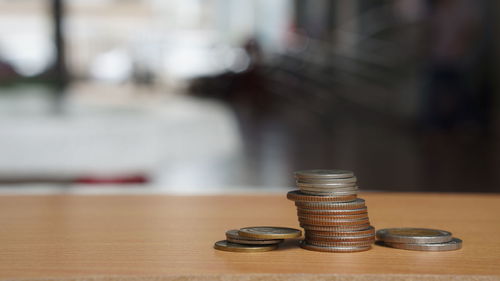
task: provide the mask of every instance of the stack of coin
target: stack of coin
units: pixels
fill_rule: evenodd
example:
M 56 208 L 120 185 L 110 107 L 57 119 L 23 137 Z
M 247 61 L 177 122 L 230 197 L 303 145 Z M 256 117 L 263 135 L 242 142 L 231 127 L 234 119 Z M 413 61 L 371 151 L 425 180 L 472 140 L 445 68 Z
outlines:
M 452 233 L 444 230 L 421 228 L 389 228 L 387 229 L 382 229 L 377 231 L 376 236 L 379 241 L 380 242 L 389 247 L 408 250 L 429 251 L 448 251 L 461 249 L 462 243 L 461 239 L 452 237 Z
M 301 243 L 302 248 L 310 250 L 328 252 L 356 252 L 369 250 L 375 239 L 375 230 L 370 224 L 365 201 L 357 196 L 357 180 L 352 171 L 336 170 L 307 170 L 294 173 L 299 190 L 289 191 L 286 198 L 295 202 L 300 226 L 305 229 L 305 238 Z
M 241 252 L 261 252 L 274 250 L 278 248 L 278 245 L 284 241 L 284 239 L 301 237 L 302 233 L 300 230 L 291 228 L 281 227 L 258 226 L 256 227 L 247 227 L 237 230 L 235 229 L 226 231 L 226 240 L 219 241 L 214 244 L 214 248 L 222 251 Z

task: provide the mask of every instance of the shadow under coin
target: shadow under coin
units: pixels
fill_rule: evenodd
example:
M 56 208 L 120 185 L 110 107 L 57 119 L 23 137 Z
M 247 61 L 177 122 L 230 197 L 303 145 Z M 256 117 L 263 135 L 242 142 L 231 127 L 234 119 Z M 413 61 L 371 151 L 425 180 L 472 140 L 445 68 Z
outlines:
M 279 245 L 278 249 L 275 250 L 277 251 L 287 250 L 291 249 L 300 248 L 300 241 L 304 238 L 296 238 L 292 239 L 285 239 L 285 241 Z

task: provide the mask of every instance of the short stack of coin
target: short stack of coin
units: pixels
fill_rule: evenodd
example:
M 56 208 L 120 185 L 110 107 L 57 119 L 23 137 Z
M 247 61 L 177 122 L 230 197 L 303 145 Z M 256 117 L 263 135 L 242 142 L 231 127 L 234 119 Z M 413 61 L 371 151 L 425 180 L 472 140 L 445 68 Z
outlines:
M 452 237 L 452 232 L 437 229 L 417 228 L 389 228 L 376 231 L 376 236 L 378 241 L 389 247 L 408 250 L 427 251 L 448 251 L 457 250 L 462 247 L 462 240 L 458 238 Z
M 256 227 L 247 227 L 237 230 L 235 229 L 226 231 L 226 240 L 219 241 L 214 244 L 214 248 L 218 250 L 236 252 L 262 252 L 274 250 L 278 248 L 278 245 L 284 241 L 284 239 L 302 237 L 302 233 L 300 230 L 291 228 L 282 227 L 258 226 Z
M 357 196 L 358 187 L 356 178 L 352 171 L 338 170 L 307 170 L 294 173 L 299 190 L 289 191 L 286 198 L 295 202 L 300 226 L 305 229 L 305 238 L 301 243 L 302 248 L 310 250 L 328 252 L 356 252 L 369 250 L 375 239 L 375 230 L 370 224 L 365 201 Z

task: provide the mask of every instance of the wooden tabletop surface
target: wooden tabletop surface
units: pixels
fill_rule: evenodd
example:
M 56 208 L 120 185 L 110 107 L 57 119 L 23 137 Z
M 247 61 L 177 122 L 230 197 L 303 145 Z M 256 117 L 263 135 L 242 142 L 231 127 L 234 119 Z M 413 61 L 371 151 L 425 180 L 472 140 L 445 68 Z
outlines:
M 464 241 L 462 250 L 446 252 L 429 252 L 409 251 L 375 246 L 370 251 L 358 253 L 323 253 L 304 250 L 298 247 L 298 240 L 287 241 L 279 250 L 262 253 L 235 253 L 213 250 L 213 242 L 224 239 L 225 230 L 246 226 L 267 225 L 298 227 L 294 204 L 283 195 L 185 196 L 147 195 L 109 196 L 56 195 L 36 196 L 0 196 L 0 280 L 144 280 L 316 280 L 398 280 L 407 277 L 417 280 L 462 280 L 472 278 L 476 280 L 500 279 L 500 195 L 405 193 L 365 193 L 359 195 L 366 200 L 371 223 L 377 228 L 414 226 L 448 230 Z

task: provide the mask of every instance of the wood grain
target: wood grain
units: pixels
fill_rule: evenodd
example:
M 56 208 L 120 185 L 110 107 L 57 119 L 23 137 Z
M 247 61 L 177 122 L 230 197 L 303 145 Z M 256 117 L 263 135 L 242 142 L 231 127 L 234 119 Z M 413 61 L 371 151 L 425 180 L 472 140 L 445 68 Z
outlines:
M 287 241 L 278 251 L 248 254 L 217 251 L 212 248 L 215 241 L 224 239 L 224 232 L 229 229 L 257 225 L 270 225 L 299 227 L 293 202 L 286 200 L 286 195 L 210 196 L 76 196 L 0 196 L 0 280 L 54 280 L 230 280 L 234 279 L 255 280 L 398 280 L 407 277 L 417 280 L 462 280 L 470 278 L 485 280 L 500 278 L 500 195 L 366 193 L 359 196 L 367 200 L 370 221 L 377 228 L 413 226 L 445 229 L 464 240 L 463 250 L 447 252 L 429 252 L 407 251 L 376 246 L 368 252 L 344 254 L 321 253 L 303 250 L 297 247 L 298 240 Z

